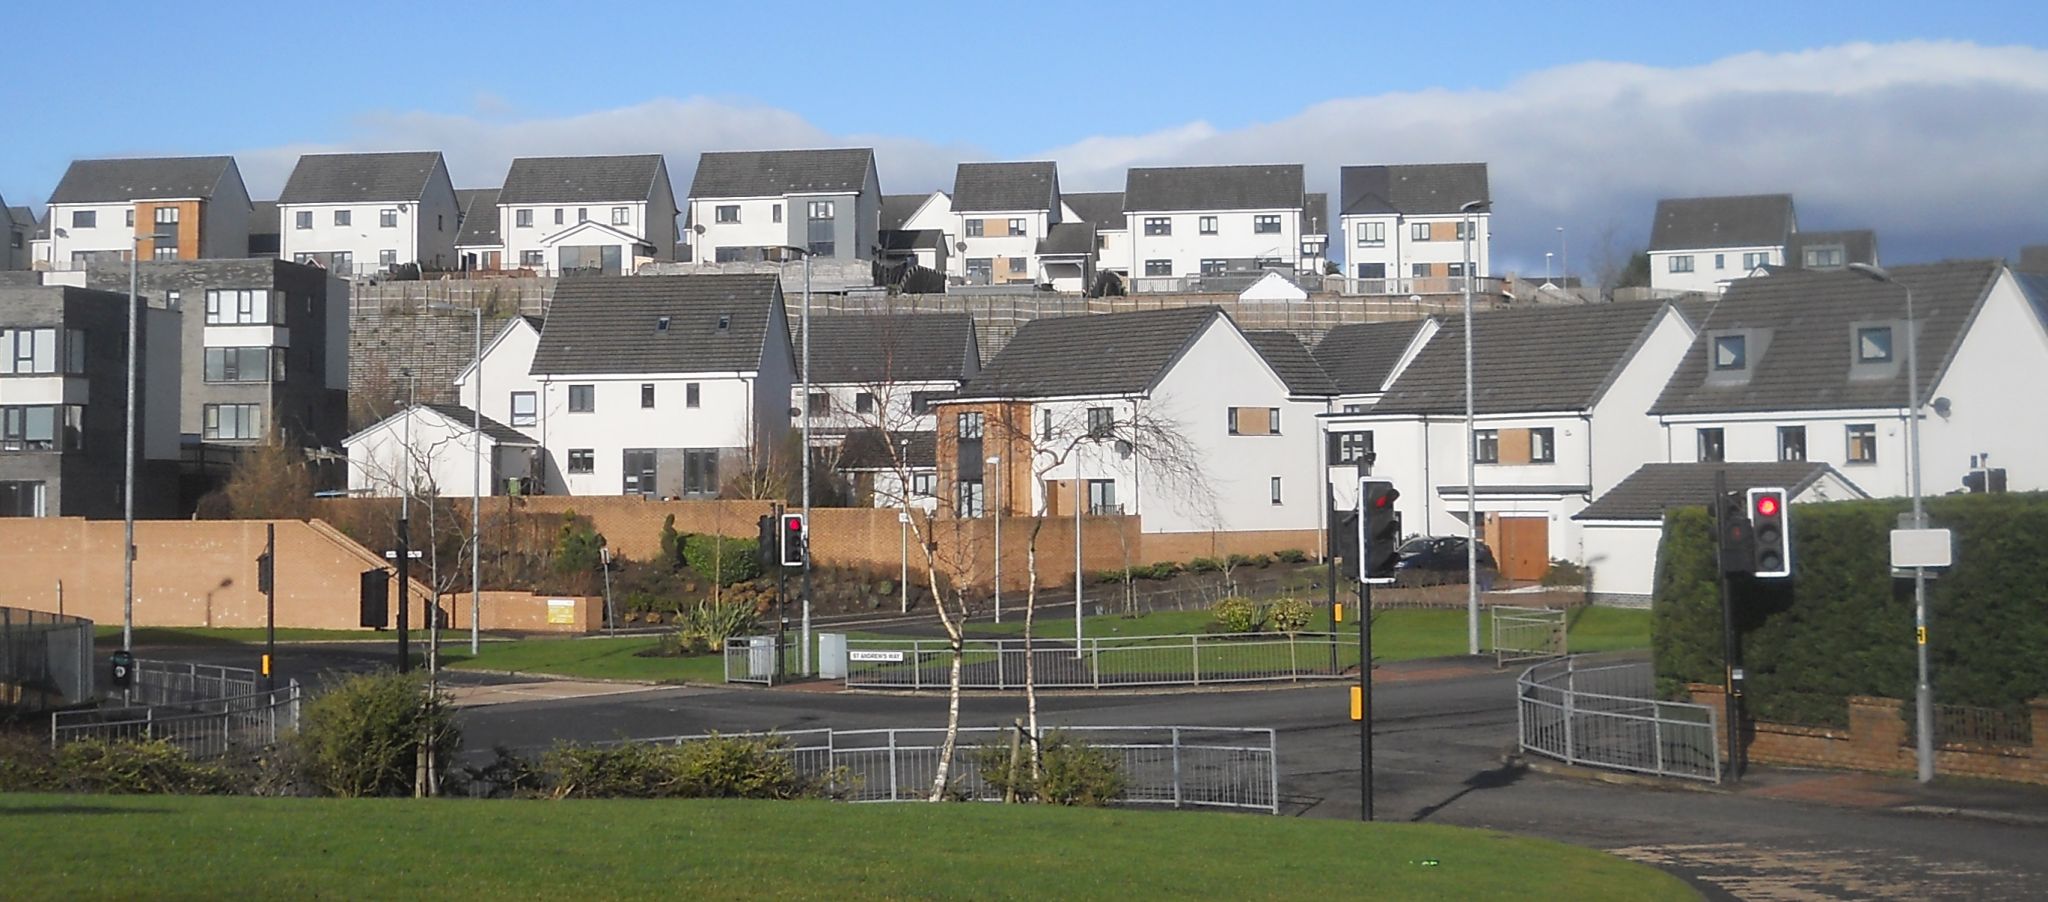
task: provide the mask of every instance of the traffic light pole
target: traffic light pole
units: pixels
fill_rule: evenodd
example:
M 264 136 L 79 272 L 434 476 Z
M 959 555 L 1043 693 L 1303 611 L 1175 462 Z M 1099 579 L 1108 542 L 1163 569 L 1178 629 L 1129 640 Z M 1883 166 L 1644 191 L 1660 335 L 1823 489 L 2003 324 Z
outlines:
M 1741 773 L 1741 672 L 1738 641 L 1733 616 L 1732 580 L 1728 561 L 1721 560 L 1728 553 L 1725 540 L 1728 524 L 1722 521 L 1729 515 L 1725 471 L 1716 471 L 1713 498 L 1710 504 L 1714 517 L 1717 575 L 1719 586 L 1723 633 L 1724 669 L 1724 719 L 1727 736 L 1727 767 L 1725 771 L 1730 780 L 1739 780 Z
M 1373 715 L 1372 686 L 1373 688 L 1371 641 L 1372 635 L 1371 582 L 1362 576 L 1358 585 L 1359 607 L 1357 614 L 1360 656 L 1359 669 L 1360 715 L 1360 789 L 1361 821 L 1374 821 Z
M 786 650 L 788 623 L 787 600 L 788 569 L 778 552 L 776 556 L 777 590 L 777 600 L 776 605 L 777 627 L 775 646 L 776 661 L 774 683 L 778 685 L 786 682 Z M 778 542 L 783 528 L 782 519 L 784 508 L 781 503 L 775 503 L 774 508 L 775 523 L 778 531 Z
M 275 679 L 274 668 L 276 645 L 275 612 L 276 547 L 275 542 L 275 523 L 266 525 L 266 542 L 263 587 L 266 598 L 266 633 L 265 650 L 262 661 L 262 672 L 266 691 L 275 691 Z

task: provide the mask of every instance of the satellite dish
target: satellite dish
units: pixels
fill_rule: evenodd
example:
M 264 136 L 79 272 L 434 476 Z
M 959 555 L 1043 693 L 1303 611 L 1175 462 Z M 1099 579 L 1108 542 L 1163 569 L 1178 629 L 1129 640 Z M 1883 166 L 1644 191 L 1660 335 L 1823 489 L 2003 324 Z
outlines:
M 968 245 L 964 241 L 956 242 L 955 247 L 957 252 L 961 252 L 963 253 L 968 250 Z
M 698 236 L 704 234 L 706 230 L 704 226 L 701 223 L 692 225 L 692 229 Z

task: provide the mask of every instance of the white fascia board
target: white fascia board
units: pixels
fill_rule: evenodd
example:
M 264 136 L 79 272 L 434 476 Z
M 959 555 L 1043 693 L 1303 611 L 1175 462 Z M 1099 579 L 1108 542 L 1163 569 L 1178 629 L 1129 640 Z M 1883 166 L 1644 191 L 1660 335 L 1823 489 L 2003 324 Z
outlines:
M 681 380 L 750 379 L 758 377 L 758 370 L 723 370 L 719 371 L 668 373 L 573 373 L 563 374 L 529 373 L 537 381 L 588 381 L 592 382 L 609 381 L 623 382 L 657 380 Z
M 1789 420 L 1818 420 L 1880 418 L 1894 418 L 1904 416 L 1907 407 L 1900 406 L 1875 408 L 1796 410 L 1667 414 L 1658 415 L 1661 421 L 1667 424 L 1681 424 L 1784 421 Z

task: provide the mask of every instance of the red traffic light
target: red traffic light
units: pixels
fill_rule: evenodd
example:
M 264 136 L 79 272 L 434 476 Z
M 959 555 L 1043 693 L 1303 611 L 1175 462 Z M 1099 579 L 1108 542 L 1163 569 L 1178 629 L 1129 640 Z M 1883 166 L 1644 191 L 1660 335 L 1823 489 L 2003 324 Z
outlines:
M 1376 495 L 1370 499 L 1372 506 L 1377 509 L 1391 509 L 1394 501 L 1399 497 L 1399 492 L 1389 487 L 1381 494 Z
M 784 528 L 791 532 L 798 532 L 802 531 L 804 526 L 802 517 L 798 515 L 788 515 L 783 518 L 784 522 Z
M 1762 495 L 1757 498 L 1755 507 L 1757 515 L 1765 517 L 1775 517 L 1779 512 L 1779 501 L 1774 495 Z

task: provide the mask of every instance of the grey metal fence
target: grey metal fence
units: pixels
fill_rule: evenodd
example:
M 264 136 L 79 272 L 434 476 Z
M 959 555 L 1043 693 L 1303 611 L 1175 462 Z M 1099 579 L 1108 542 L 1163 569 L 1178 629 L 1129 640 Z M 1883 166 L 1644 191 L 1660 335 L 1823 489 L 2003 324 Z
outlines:
M 1576 765 L 1716 782 L 1721 778 L 1721 758 L 1716 736 L 1716 712 L 1708 706 L 1655 699 L 1653 672 L 1648 662 L 1590 663 L 1575 656 L 1534 664 L 1517 678 L 1519 740 L 1522 750 Z
M 0 607 L 0 710 L 41 711 L 83 703 L 94 697 L 96 676 L 93 663 L 93 622 L 84 618 L 9 607 Z
M 1036 686 L 1050 689 L 1213 684 L 1339 678 L 1359 661 L 1355 634 L 1300 633 L 1250 636 L 1189 635 L 1083 639 L 1078 648 L 1072 640 L 1035 639 L 1028 654 Z M 945 688 L 949 684 L 952 653 L 947 639 L 849 639 L 846 685 L 850 688 L 904 689 L 913 690 Z M 961 660 L 963 688 L 1002 690 L 1023 687 L 1028 653 L 1023 639 L 965 640 Z
M 297 729 L 302 693 L 295 680 L 287 686 L 271 691 L 164 706 L 106 708 L 57 713 L 52 717 L 51 738 L 53 746 L 86 739 L 113 741 L 168 740 L 197 758 L 221 757 L 236 749 L 268 747 Z
M 253 695 L 259 693 L 259 675 L 252 669 L 205 664 L 137 659 L 135 666 L 135 696 L 140 705 L 174 705 L 206 700 Z
M 1494 605 L 1489 608 L 1497 666 L 1524 661 L 1558 657 L 1567 653 L 1567 630 L 1566 613 L 1563 609 Z
M 727 639 L 723 650 L 725 682 L 732 683 L 772 684 L 778 678 L 776 647 L 777 637 L 772 634 L 756 636 L 734 636 Z M 808 675 L 810 671 L 803 661 L 796 634 L 790 634 L 784 641 L 782 655 L 784 662 L 782 676 L 791 678 Z

